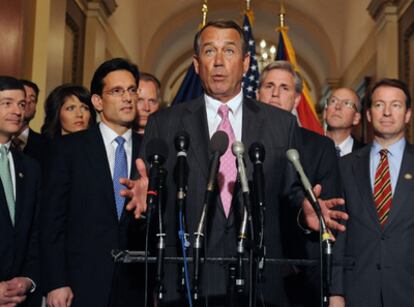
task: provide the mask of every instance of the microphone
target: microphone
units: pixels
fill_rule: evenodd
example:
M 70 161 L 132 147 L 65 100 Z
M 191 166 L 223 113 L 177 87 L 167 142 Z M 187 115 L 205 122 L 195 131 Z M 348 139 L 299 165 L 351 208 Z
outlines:
M 189 146 L 190 141 L 188 133 L 185 131 L 181 131 L 177 133 L 174 142 L 175 148 L 177 152 L 177 158 L 175 172 L 175 179 L 177 187 L 177 199 L 179 202 L 180 211 L 185 208 L 180 208 L 184 205 L 182 201 L 186 196 L 187 186 L 188 172 L 187 157 L 187 153 Z
M 255 142 L 250 146 L 249 151 L 249 157 L 254 166 L 253 177 L 253 186 L 256 200 L 259 206 L 265 208 L 264 185 L 263 164 L 265 157 L 265 148 L 261 143 Z
M 323 216 L 322 215 L 320 206 L 313 192 L 312 187 L 305 173 L 301 164 L 299 154 L 297 150 L 295 149 L 289 149 L 286 153 L 286 155 L 288 159 L 293 165 L 299 176 L 304 189 L 308 196 L 309 200 L 311 203 L 316 213 L 321 220 L 323 220 Z
M 165 233 L 163 233 L 161 207 L 159 203 L 162 199 L 161 191 L 164 185 L 164 181 L 166 173 L 165 169 L 162 166 L 168 155 L 168 148 L 166 143 L 162 139 L 154 138 L 147 145 L 145 154 L 147 162 L 149 163 L 149 178 L 146 202 L 147 200 L 147 214 L 145 248 L 145 275 L 147 280 L 148 272 L 148 254 L 149 232 L 152 216 L 158 204 L 159 214 L 159 232 L 157 235 L 158 239 L 157 248 L 157 272 L 156 276 L 157 288 L 157 299 L 163 299 L 163 293 L 162 277 L 163 273 L 163 259 L 165 247 L 165 241 L 164 239 Z M 147 281 L 146 279 L 145 288 L 145 307 L 147 304 Z
M 188 133 L 185 131 L 181 131 L 176 134 L 174 141 L 175 148 L 177 152 L 177 156 L 175 168 L 175 180 L 177 188 L 176 200 L 179 214 L 178 219 L 179 230 L 178 231 L 180 241 L 184 260 L 181 272 L 182 272 L 182 275 L 178 282 L 184 291 L 187 283 L 188 273 L 186 261 L 186 250 L 190 245 L 188 239 L 188 234 L 186 230 L 185 216 L 184 213 L 185 209 L 187 192 L 188 174 L 187 153 L 190 141 Z M 188 292 L 191 291 L 187 287 Z M 188 297 L 192 297 L 190 293 Z
M 155 206 L 157 205 L 158 198 L 159 178 L 160 173 L 159 169 L 165 161 L 168 155 L 168 149 L 167 145 L 163 140 L 158 138 L 153 138 L 148 144 L 146 148 L 146 159 L 150 166 L 149 171 L 149 180 L 147 194 L 148 221 L 147 222 L 148 224 Z
M 256 203 L 258 210 L 259 229 L 258 238 L 258 251 L 259 255 L 258 264 L 258 268 L 262 274 L 265 263 L 265 255 L 264 236 L 265 214 L 265 195 L 264 188 L 265 186 L 263 168 L 263 164 L 265 157 L 265 148 L 261 143 L 255 142 L 250 145 L 249 151 L 249 156 L 250 160 L 253 164 L 253 185 L 254 199 Z M 259 279 L 263 276 L 259 275 Z
M 202 211 L 195 235 L 195 239 L 193 247 L 194 255 L 194 271 L 193 294 L 194 300 L 198 300 L 199 296 L 199 274 L 200 270 L 199 268 L 200 254 L 202 246 L 202 240 L 204 236 L 204 231 L 207 215 L 208 207 L 212 200 L 214 193 L 217 172 L 219 168 L 220 158 L 226 151 L 228 146 L 229 140 L 227 134 L 221 130 L 215 132 L 210 141 L 210 150 L 212 154 L 211 157 L 210 168 L 207 183 Z
M 245 150 L 243 143 L 239 141 L 235 141 L 232 146 L 232 154 L 236 157 L 238 173 L 242 191 L 244 204 L 243 217 L 238 237 L 239 239 L 237 247 L 238 261 L 238 266 L 235 279 L 236 287 L 236 292 L 242 293 L 245 282 L 243 268 L 243 257 L 245 250 L 245 241 L 247 237 L 247 224 L 248 220 L 252 223 L 251 211 L 249 197 L 249 188 L 243 156 Z M 253 234 L 252 229 L 251 230 L 251 234 Z
M 301 181 L 309 200 L 319 219 L 321 227 L 321 239 L 323 247 L 323 254 L 325 258 L 325 265 L 323 274 L 328 284 L 330 283 L 331 274 L 332 248 L 332 244 L 330 236 L 318 201 L 313 192 L 312 187 L 306 175 L 300 162 L 299 154 L 296 149 L 289 149 L 286 153 L 287 158 L 291 162 L 298 173 Z

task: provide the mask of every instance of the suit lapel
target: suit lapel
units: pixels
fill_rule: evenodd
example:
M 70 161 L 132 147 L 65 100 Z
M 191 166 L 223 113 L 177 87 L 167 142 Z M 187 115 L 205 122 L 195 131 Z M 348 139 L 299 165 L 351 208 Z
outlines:
M 263 129 L 261 128 L 264 122 L 263 116 L 260 113 L 260 108 L 251 100 L 247 98 L 244 98 L 243 105 L 242 131 L 242 142 L 245 147 L 245 151 L 244 158 L 246 162 L 248 178 L 251 178 L 251 176 L 253 169 L 252 163 L 247 163 L 248 159 L 248 151 L 251 144 L 260 140 L 261 138 L 261 133 L 263 133 Z
M 367 146 L 355 155 L 358 157 L 358 158 L 353 166 L 354 179 L 356 180 L 357 184 L 357 188 L 361 196 L 362 202 L 362 206 L 367 210 L 370 217 L 373 223 L 377 229 L 381 230 L 381 228 L 373 197 L 373 194 L 370 181 L 370 150 L 371 146 Z
M 384 230 L 391 227 L 392 223 L 397 219 L 399 213 L 403 210 L 405 205 L 409 203 L 406 198 L 413 194 L 409 193 L 414 190 L 414 146 L 407 143 L 404 153 L 395 190 L 393 197 L 388 220 L 385 226 Z
M 11 150 L 14 164 L 15 174 L 16 193 L 15 208 L 15 226 L 18 225 L 23 211 L 24 210 L 23 206 L 25 198 L 24 188 L 25 180 L 25 172 L 23 163 L 21 155 L 18 151 L 12 148 Z
M 108 159 L 105 147 L 101 133 L 98 125 L 87 131 L 87 142 L 88 146 L 85 146 L 91 167 L 93 168 L 93 171 L 96 176 L 97 183 L 101 188 L 102 193 L 105 195 L 108 204 L 110 204 L 112 208 L 110 208 L 115 219 L 118 220 L 117 216 L 111 172 L 109 166 Z
M 209 150 L 208 146 L 209 142 L 209 133 L 208 128 L 206 111 L 205 107 L 204 98 L 200 97 L 199 99 L 187 105 L 187 113 L 183 115 L 182 122 L 184 130 L 188 132 L 190 137 L 190 152 L 189 156 L 194 156 L 197 161 L 202 172 L 204 176 L 208 176 L 209 154 Z
M 137 159 L 139 154 L 140 140 L 141 140 L 139 136 L 136 132 L 132 131 L 132 143 L 131 162 L 131 166 L 129 179 L 134 179 L 138 178 L 138 172 L 135 164 L 135 160 Z M 124 205 L 124 209 L 122 211 L 121 220 L 120 218 L 120 223 L 124 221 L 128 215 L 124 214 L 126 213 L 125 205 L 127 204 L 128 200 L 129 199 L 125 199 Z M 116 211 L 116 209 L 116 205 L 114 199 L 114 207 Z M 112 180 L 111 183 L 112 185 Z

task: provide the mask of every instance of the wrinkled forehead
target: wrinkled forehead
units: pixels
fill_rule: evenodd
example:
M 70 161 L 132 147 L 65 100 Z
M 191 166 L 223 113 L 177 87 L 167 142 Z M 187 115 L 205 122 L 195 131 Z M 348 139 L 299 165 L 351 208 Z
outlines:
M 232 28 L 220 28 L 212 26 L 208 26 L 210 27 L 205 28 L 201 34 L 199 42 L 201 48 L 206 45 L 225 45 L 232 44 L 241 47 L 242 42 L 242 38 L 238 32 L 238 31 Z

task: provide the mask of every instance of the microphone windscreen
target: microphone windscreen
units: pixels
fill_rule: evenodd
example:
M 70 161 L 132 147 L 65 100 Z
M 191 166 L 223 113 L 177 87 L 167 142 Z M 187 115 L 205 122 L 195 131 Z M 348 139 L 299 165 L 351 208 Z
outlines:
M 146 150 L 146 157 L 147 161 L 149 161 L 156 155 L 163 158 L 164 160 L 167 159 L 168 155 L 168 147 L 166 143 L 166 142 L 159 138 L 155 138 L 151 140 L 147 143 Z
M 297 161 L 299 161 L 299 154 L 297 150 L 295 149 L 289 149 L 288 151 L 287 149 L 286 155 L 289 161 L 291 161 L 293 163 Z
M 175 149 L 178 151 L 187 151 L 189 147 L 190 140 L 189 135 L 186 131 L 179 131 L 176 135 L 176 136 L 174 140 Z
M 232 145 L 232 149 L 233 155 L 237 156 L 239 155 L 243 155 L 245 150 L 243 143 L 239 141 L 235 141 Z
M 228 147 L 229 142 L 228 135 L 223 131 L 219 130 L 214 133 L 210 141 L 210 146 L 211 152 L 219 152 L 220 156 L 224 154 L 226 151 Z
M 265 149 L 262 143 L 255 142 L 253 143 L 252 143 L 249 149 L 249 157 L 251 161 L 251 162 L 255 163 L 259 162 L 263 162 L 265 158 Z

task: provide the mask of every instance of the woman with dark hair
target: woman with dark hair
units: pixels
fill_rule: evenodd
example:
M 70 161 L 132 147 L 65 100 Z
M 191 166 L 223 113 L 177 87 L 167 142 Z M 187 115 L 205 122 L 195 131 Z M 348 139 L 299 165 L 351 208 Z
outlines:
M 55 88 L 48 96 L 45 103 L 45 120 L 41 130 L 42 134 L 51 139 L 75 132 L 87 129 L 87 128 L 96 123 L 96 112 L 91 101 L 91 96 L 88 90 L 82 86 L 70 84 L 64 84 Z

